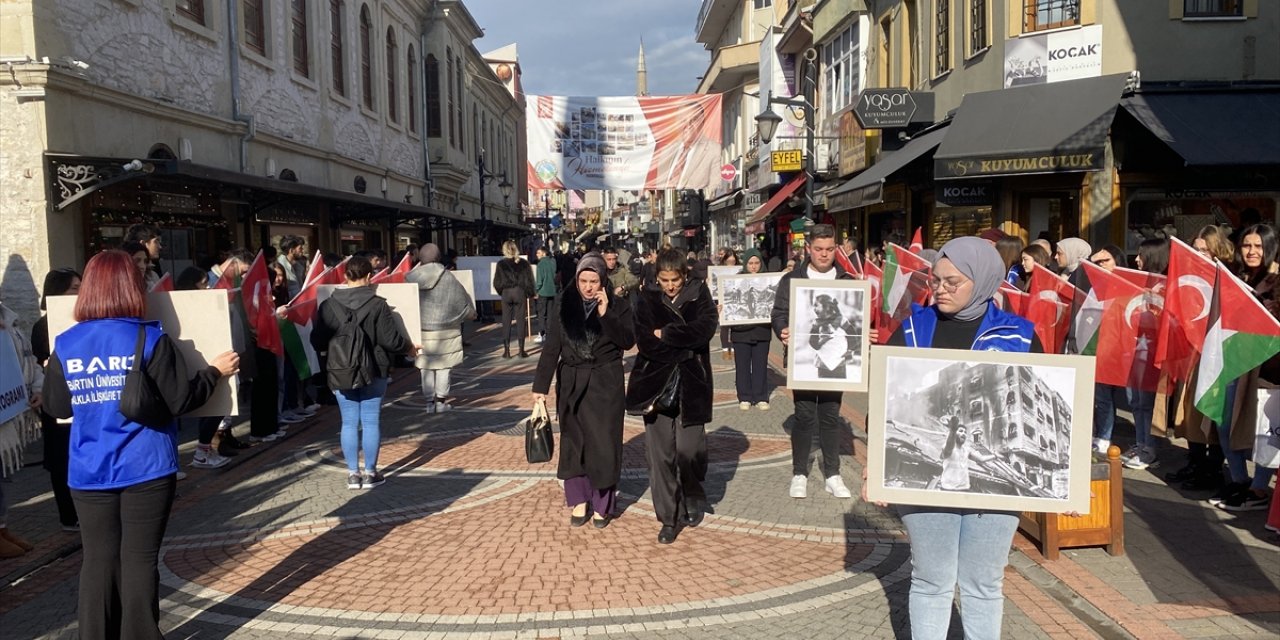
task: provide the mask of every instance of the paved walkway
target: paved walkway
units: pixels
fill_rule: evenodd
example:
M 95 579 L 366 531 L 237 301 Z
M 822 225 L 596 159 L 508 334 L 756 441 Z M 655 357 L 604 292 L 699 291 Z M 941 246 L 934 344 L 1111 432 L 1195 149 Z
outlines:
M 396 375 L 383 411 L 385 485 L 370 491 L 348 491 L 338 443 L 337 409 L 328 407 L 281 442 L 253 447 L 219 470 L 187 470 L 161 556 L 163 626 L 169 638 L 550 638 L 589 635 L 637 638 L 907 638 L 908 547 L 894 511 L 826 495 L 815 469 L 806 501 L 789 499 L 790 450 L 785 421 L 793 409 L 787 392 L 775 389 L 771 411 L 740 411 L 732 394 L 732 367 L 713 353 L 717 385 L 715 423 L 708 425 L 711 466 L 708 487 L 715 514 L 668 546 L 656 544 L 657 525 L 647 494 L 642 425 L 626 423 L 620 518 L 604 530 L 571 528 L 552 464 L 528 465 L 514 423 L 526 414 L 534 360 L 501 360 L 493 326 L 477 334 L 465 368 L 455 372 L 456 411 L 424 416 L 415 376 Z M 1064 552 L 1060 561 L 1044 562 L 1033 546 L 1017 538 L 1006 580 L 1005 638 L 1275 638 L 1280 632 L 1280 554 L 1260 512 L 1231 516 L 1170 488 L 1157 479 L 1158 470 L 1126 473 L 1127 556 L 1113 558 L 1098 548 Z M 11 479 L 11 528 L 38 545 L 27 557 L 0 562 L 0 638 L 75 638 L 75 594 L 80 555 L 77 535 L 59 531 L 45 473 L 34 463 Z M 864 452 L 865 396 L 848 394 L 844 413 L 851 426 L 841 473 L 856 494 Z M 1182 450 L 1170 447 L 1162 454 L 1166 467 L 1178 465 Z M 184 461 L 193 447 L 194 428 L 185 430 Z M 961 637 L 955 617 L 951 636 Z

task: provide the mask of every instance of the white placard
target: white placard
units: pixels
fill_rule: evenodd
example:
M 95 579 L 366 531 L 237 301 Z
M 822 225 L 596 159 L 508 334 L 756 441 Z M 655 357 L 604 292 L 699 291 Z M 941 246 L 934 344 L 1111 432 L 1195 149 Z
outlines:
M 451 272 L 456 279 L 462 284 L 473 304 L 473 309 L 476 305 L 476 297 L 473 272 L 469 270 L 456 270 Z
M 392 312 L 399 320 L 406 335 L 417 344 L 417 337 L 421 330 L 421 312 L 419 304 L 418 285 L 414 283 L 384 283 L 368 286 L 374 290 L 375 294 L 387 300 Z M 316 301 L 318 306 L 331 296 L 334 290 L 347 287 L 347 285 L 320 285 L 317 289 Z
M 496 263 L 501 260 L 502 256 L 467 256 L 458 257 L 456 261 L 458 270 L 466 270 L 472 272 L 472 292 L 474 301 L 495 301 L 501 299 L 493 290 L 492 277 Z

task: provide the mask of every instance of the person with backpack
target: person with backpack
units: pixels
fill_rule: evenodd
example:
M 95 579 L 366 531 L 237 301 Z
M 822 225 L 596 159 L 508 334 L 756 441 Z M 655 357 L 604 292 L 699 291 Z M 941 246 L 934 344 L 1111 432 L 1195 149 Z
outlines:
M 346 288 L 337 290 L 321 304 L 310 339 L 317 352 L 325 355 L 327 383 L 335 394 L 342 418 L 341 445 L 348 468 L 347 489 L 371 489 L 385 483 L 385 478 L 376 470 L 380 441 L 380 407 L 387 388 L 390 365 L 394 354 L 413 354 L 417 349 L 384 299 L 376 295 L 369 285 L 373 271 L 370 260 L 356 255 L 346 262 Z M 359 469 L 359 451 L 364 451 L 364 472 Z

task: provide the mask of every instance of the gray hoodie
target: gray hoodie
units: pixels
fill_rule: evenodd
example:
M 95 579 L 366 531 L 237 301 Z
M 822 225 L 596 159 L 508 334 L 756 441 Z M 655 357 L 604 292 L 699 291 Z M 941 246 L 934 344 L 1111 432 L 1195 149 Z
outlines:
M 456 328 L 463 322 L 475 318 L 475 312 L 473 303 L 461 283 L 439 263 L 420 264 L 405 275 L 405 282 L 418 284 L 420 301 L 421 329 L 425 331 L 435 331 Z

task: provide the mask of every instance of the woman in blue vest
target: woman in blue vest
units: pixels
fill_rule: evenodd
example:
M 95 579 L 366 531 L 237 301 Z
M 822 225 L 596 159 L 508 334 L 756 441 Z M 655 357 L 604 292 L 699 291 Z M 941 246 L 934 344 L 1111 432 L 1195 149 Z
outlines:
M 78 620 L 80 637 L 87 640 L 105 638 L 160 639 L 157 556 L 175 494 L 178 461 L 176 420 L 163 427 L 146 426 L 126 418 L 120 411 L 120 398 L 141 337 L 145 371 L 174 417 L 205 404 L 220 378 L 237 373 L 239 360 L 234 351 L 221 354 L 202 370 L 190 371 L 174 343 L 156 322 L 145 322 L 146 302 L 143 274 L 124 251 L 107 251 L 93 257 L 86 267 L 74 313 L 77 324 L 56 337 L 47 368 L 43 397 L 45 411 L 54 418 L 71 418 L 68 481 L 80 522 L 83 554 L 79 586 Z
M 963 632 L 966 639 L 1000 638 L 1003 609 L 1002 581 L 1011 543 L 1019 521 L 1016 513 L 947 508 L 899 506 L 899 511 L 911 541 L 912 575 L 909 598 L 911 634 L 915 640 L 943 639 L 947 636 L 955 588 L 959 584 Z M 1016 352 L 1043 352 L 1030 321 L 1002 311 L 992 300 L 1007 271 L 995 247 L 979 237 L 961 237 L 944 244 L 933 267 L 934 305 L 914 308 L 913 313 L 887 342 L 892 346 Z

